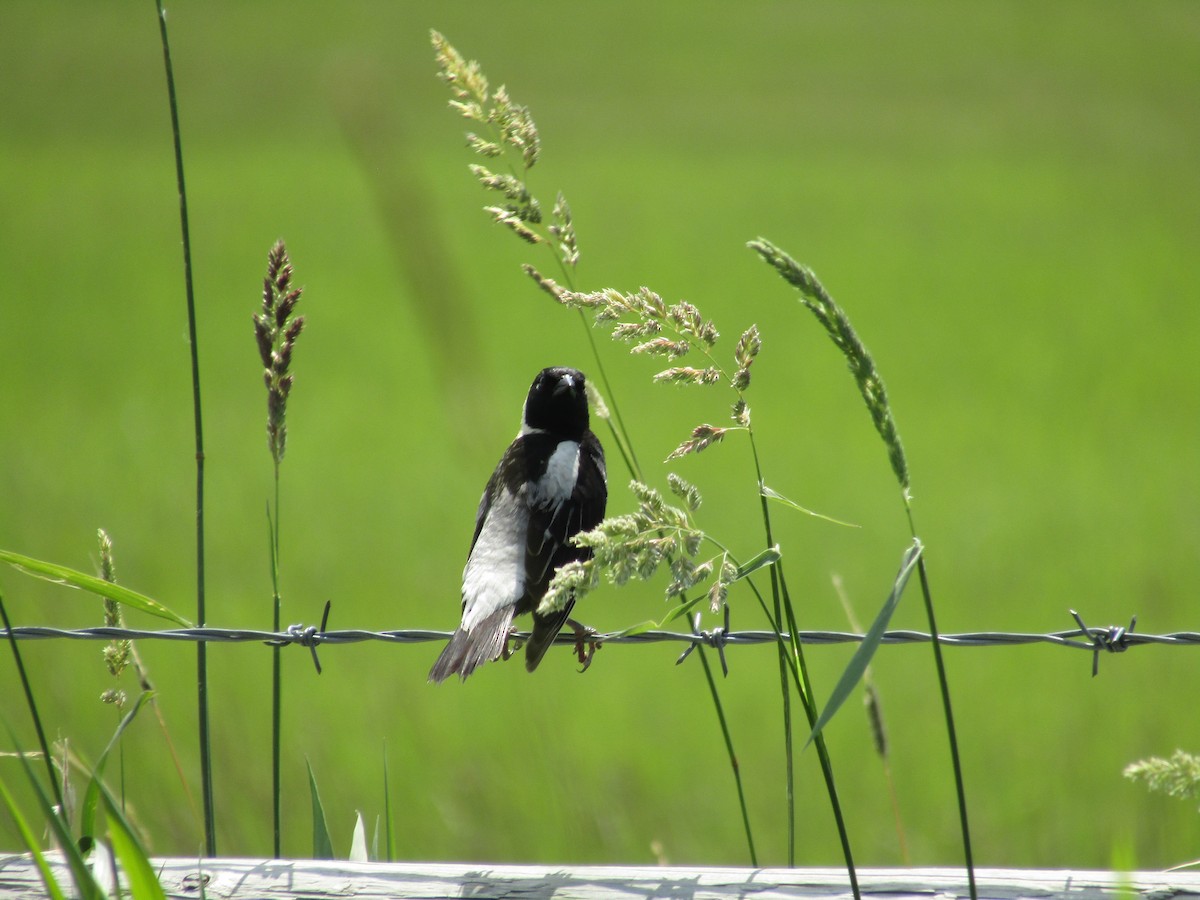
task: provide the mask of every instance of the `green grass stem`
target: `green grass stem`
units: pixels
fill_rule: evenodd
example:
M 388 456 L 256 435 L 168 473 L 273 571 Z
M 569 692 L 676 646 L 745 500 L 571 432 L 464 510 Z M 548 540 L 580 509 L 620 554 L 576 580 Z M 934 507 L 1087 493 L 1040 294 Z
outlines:
M 918 562 L 918 574 L 927 617 L 948 737 L 956 790 L 961 832 L 971 900 L 977 900 L 978 895 L 964 782 L 949 688 L 923 553 Z
M 206 622 L 204 512 L 204 452 L 199 360 L 189 224 L 179 114 L 163 0 L 155 0 L 158 17 L 172 127 L 176 175 L 179 197 L 180 218 L 191 367 L 196 469 L 197 624 L 202 628 Z M 200 641 L 197 645 L 197 697 L 198 729 L 206 855 L 211 857 L 217 854 L 212 771 L 206 642 Z
M 588 325 L 584 312 L 580 309 L 579 316 L 581 326 L 586 335 L 604 390 L 606 401 L 611 410 L 611 418 L 606 420 L 611 434 L 631 478 L 639 481 L 643 480 L 642 470 L 620 410 L 620 404 L 612 388 L 592 330 Z
M 787 857 L 789 867 L 795 867 L 796 833 L 794 753 L 794 729 L 792 721 L 791 692 L 788 681 L 788 659 L 789 649 L 780 641 L 778 652 L 784 742 Z M 783 618 L 781 593 L 778 588 L 777 576 L 773 569 L 771 576 L 773 606 L 768 616 L 776 635 L 780 633 Z
M 281 759 L 282 679 L 281 646 L 273 646 L 272 651 L 272 744 L 271 752 L 272 784 L 273 853 L 275 858 L 281 858 L 282 827 L 281 820 Z M 275 500 L 273 517 L 268 507 L 268 523 L 270 535 L 270 554 L 273 594 L 273 631 L 277 633 L 281 630 L 281 607 L 279 554 L 280 548 L 279 511 L 280 491 L 279 462 L 277 459 L 274 466 L 274 484 Z
M 715 677 L 703 646 L 697 646 L 697 654 L 700 659 L 713 702 L 735 782 L 743 825 L 748 847 L 751 866 L 758 868 L 759 863 L 753 836 L 739 763 L 734 747 L 732 737 L 724 711 Z

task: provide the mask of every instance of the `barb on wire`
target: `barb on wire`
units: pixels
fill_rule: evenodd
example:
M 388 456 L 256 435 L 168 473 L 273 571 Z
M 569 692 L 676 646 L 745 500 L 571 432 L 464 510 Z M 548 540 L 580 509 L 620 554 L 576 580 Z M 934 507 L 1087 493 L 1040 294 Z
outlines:
M 698 646 L 705 645 L 710 646 L 716 649 L 724 676 L 728 676 L 729 671 L 725 652 L 725 648 L 730 632 L 730 608 L 727 603 L 724 608 L 724 615 L 723 626 L 717 627 L 710 632 L 700 630 L 701 613 L 696 613 L 692 620 L 692 641 L 689 645 L 676 660 L 676 665 L 681 664 Z
M 1131 645 L 1131 640 L 1134 636 L 1137 619 L 1136 614 L 1132 617 L 1128 628 L 1120 626 L 1092 629 L 1087 627 L 1079 613 L 1072 609 L 1070 613 L 1079 626 L 1081 636 L 1088 637 L 1091 643 L 1083 645 L 1092 648 L 1093 654 L 1092 677 L 1098 674 L 1099 657 L 1102 650 L 1114 653 L 1123 652 Z
M 325 637 L 331 606 L 331 601 L 327 600 L 324 609 L 320 627 L 311 625 L 295 624 L 289 625 L 286 631 L 288 639 L 272 639 L 264 642 L 269 645 L 278 647 L 293 643 L 309 647 L 315 668 L 318 675 L 322 674 L 322 669 L 317 652 L 317 646 Z

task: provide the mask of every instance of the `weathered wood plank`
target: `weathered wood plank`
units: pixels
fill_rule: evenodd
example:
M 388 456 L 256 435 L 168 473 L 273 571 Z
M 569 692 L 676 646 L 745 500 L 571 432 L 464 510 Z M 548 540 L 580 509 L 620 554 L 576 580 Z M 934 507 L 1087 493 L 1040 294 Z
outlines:
M 852 897 L 844 869 L 757 869 L 686 867 L 595 867 L 462 864 L 386 864 L 331 861 L 220 858 L 215 860 L 155 859 L 167 895 L 178 900 L 199 900 L 203 884 L 204 897 L 219 900 L 329 900 L 333 898 L 402 898 L 408 900 L 750 900 L 848 900 Z M 983 869 L 976 872 L 980 900 L 1183 900 L 1200 896 L 1200 872 L 1149 872 L 1113 873 L 1100 871 Z M 963 869 L 859 869 L 861 895 L 890 900 L 957 900 L 969 896 Z M 27 856 L 0 857 L 0 899 L 24 900 L 46 896 L 36 869 Z M 64 885 L 71 883 L 65 864 L 52 862 Z

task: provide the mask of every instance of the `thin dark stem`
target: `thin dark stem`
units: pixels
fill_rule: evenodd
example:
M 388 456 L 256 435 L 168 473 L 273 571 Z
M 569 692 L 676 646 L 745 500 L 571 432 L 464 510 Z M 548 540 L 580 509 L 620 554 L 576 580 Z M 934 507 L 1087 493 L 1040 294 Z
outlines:
M 786 670 L 791 676 L 811 729 L 817 721 L 817 712 L 811 698 L 809 676 L 794 617 L 788 614 L 786 626 L 773 620 L 775 638 L 778 651 L 785 662 Z M 845 823 L 833 778 L 832 765 L 822 734 L 818 734 L 813 742 L 818 747 L 818 753 L 845 858 L 853 896 L 858 900 L 861 896 Z M 772 567 L 773 591 L 777 589 L 783 598 L 783 608 L 790 612 L 792 607 L 781 565 L 777 563 Z M 752 580 L 748 578 L 747 583 L 768 620 L 772 620 L 772 612 L 762 594 Z M 791 648 L 801 648 L 798 653 L 793 653 Z
M 977 887 L 974 867 L 964 783 L 949 689 L 926 570 L 923 553 L 918 560 L 918 570 L 929 626 L 931 640 L 942 699 L 944 716 L 947 724 L 948 737 L 956 788 L 965 859 L 969 884 L 969 893 L 972 900 L 977 898 Z
M 918 558 L 918 570 L 934 656 L 947 732 L 955 783 L 964 851 L 964 860 L 968 876 L 970 900 L 977 900 L 978 895 L 970 833 L 965 787 L 949 688 L 925 563 L 924 553 Z M 906 514 L 912 535 L 916 539 L 917 533 L 912 508 L 905 490 L 904 497 Z
M 786 682 L 787 666 L 785 662 L 789 656 L 794 660 L 793 677 L 811 729 L 817 721 L 817 712 L 812 695 L 811 683 L 793 606 L 784 576 L 782 564 L 777 562 L 771 569 L 776 634 L 780 634 L 785 624 L 790 638 L 790 648 L 779 647 L 781 663 L 781 678 L 784 697 L 785 747 L 787 754 L 787 785 L 789 852 L 789 865 L 794 867 L 795 819 L 793 744 L 789 693 Z M 839 836 L 854 900 L 859 900 L 860 894 L 853 854 L 837 790 L 832 765 L 823 734 L 818 734 L 814 742 Z M 751 427 L 748 432 L 757 481 L 767 548 L 775 546 L 768 499 L 762 489 L 764 483 L 762 468 L 753 431 Z
M 120 779 L 120 791 L 119 795 L 121 804 L 121 812 L 127 811 L 126 800 L 126 770 L 124 750 L 123 742 L 118 748 L 119 777 Z
M 281 858 L 281 729 L 282 705 L 281 646 L 275 645 L 272 654 L 272 789 L 274 858 Z M 281 629 L 281 602 L 279 578 L 280 522 L 280 496 L 279 461 L 275 460 L 274 472 L 275 501 L 273 524 L 269 521 L 271 533 L 271 551 L 273 594 L 273 628 L 277 634 Z
M 785 764 L 787 828 L 787 855 L 789 867 L 795 867 L 795 827 L 796 823 L 795 810 L 794 773 L 794 733 L 791 714 L 791 696 L 788 681 L 788 655 L 790 651 L 781 645 L 779 649 L 779 663 L 783 712 Z M 772 566 L 771 577 L 773 604 L 773 627 L 777 634 L 781 633 L 783 621 L 781 593 L 776 572 Z
M 204 510 L 204 460 L 199 363 L 189 227 L 178 106 L 169 46 L 166 18 L 162 0 L 155 0 L 158 15 L 172 125 L 175 161 L 179 198 L 185 286 L 191 361 L 196 467 L 197 624 L 202 628 L 206 621 L 205 593 Z M 216 856 L 216 847 L 208 695 L 207 656 L 205 642 L 197 644 L 198 723 L 206 856 Z
M 751 828 L 738 759 L 733 745 L 732 738 L 719 696 L 717 684 L 704 649 L 701 645 L 697 650 L 713 699 L 724 741 L 729 757 L 738 795 L 740 808 L 752 867 L 758 867 L 757 855 Z
M 857 900 L 861 898 L 853 855 L 833 773 L 831 758 L 822 732 L 817 735 L 813 742 L 816 748 L 842 847 L 853 896 Z M 787 616 L 787 627 L 797 663 L 797 686 L 810 728 L 816 725 L 818 714 L 812 696 L 811 683 L 789 593 L 781 564 L 777 563 L 772 570 L 777 570 L 779 583 L 784 600 L 784 606 Z
M 53 761 L 32 690 L 4 603 L 2 591 L 0 594 L 0 613 L 13 655 L 41 749 L 56 804 L 62 815 L 66 814 L 62 791 L 55 772 Z
M 791 714 L 790 690 L 787 681 L 787 657 L 790 652 L 781 643 L 779 649 L 780 674 L 784 732 L 786 809 L 787 817 L 787 855 L 789 867 L 795 867 L 795 805 L 793 728 Z M 773 533 L 766 496 L 762 493 L 763 476 L 753 431 L 748 429 L 751 450 L 758 486 L 767 548 L 774 546 Z M 773 618 L 772 623 L 776 633 L 780 633 L 784 625 L 782 598 L 777 568 L 773 565 L 770 572 L 773 603 Z

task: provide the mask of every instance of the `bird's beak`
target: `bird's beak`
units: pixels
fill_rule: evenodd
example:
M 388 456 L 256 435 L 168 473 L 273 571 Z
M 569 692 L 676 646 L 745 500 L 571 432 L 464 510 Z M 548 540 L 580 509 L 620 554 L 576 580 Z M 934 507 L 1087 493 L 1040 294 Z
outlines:
M 555 387 L 553 393 L 556 395 L 572 389 L 574 385 L 573 375 L 564 375 Z

